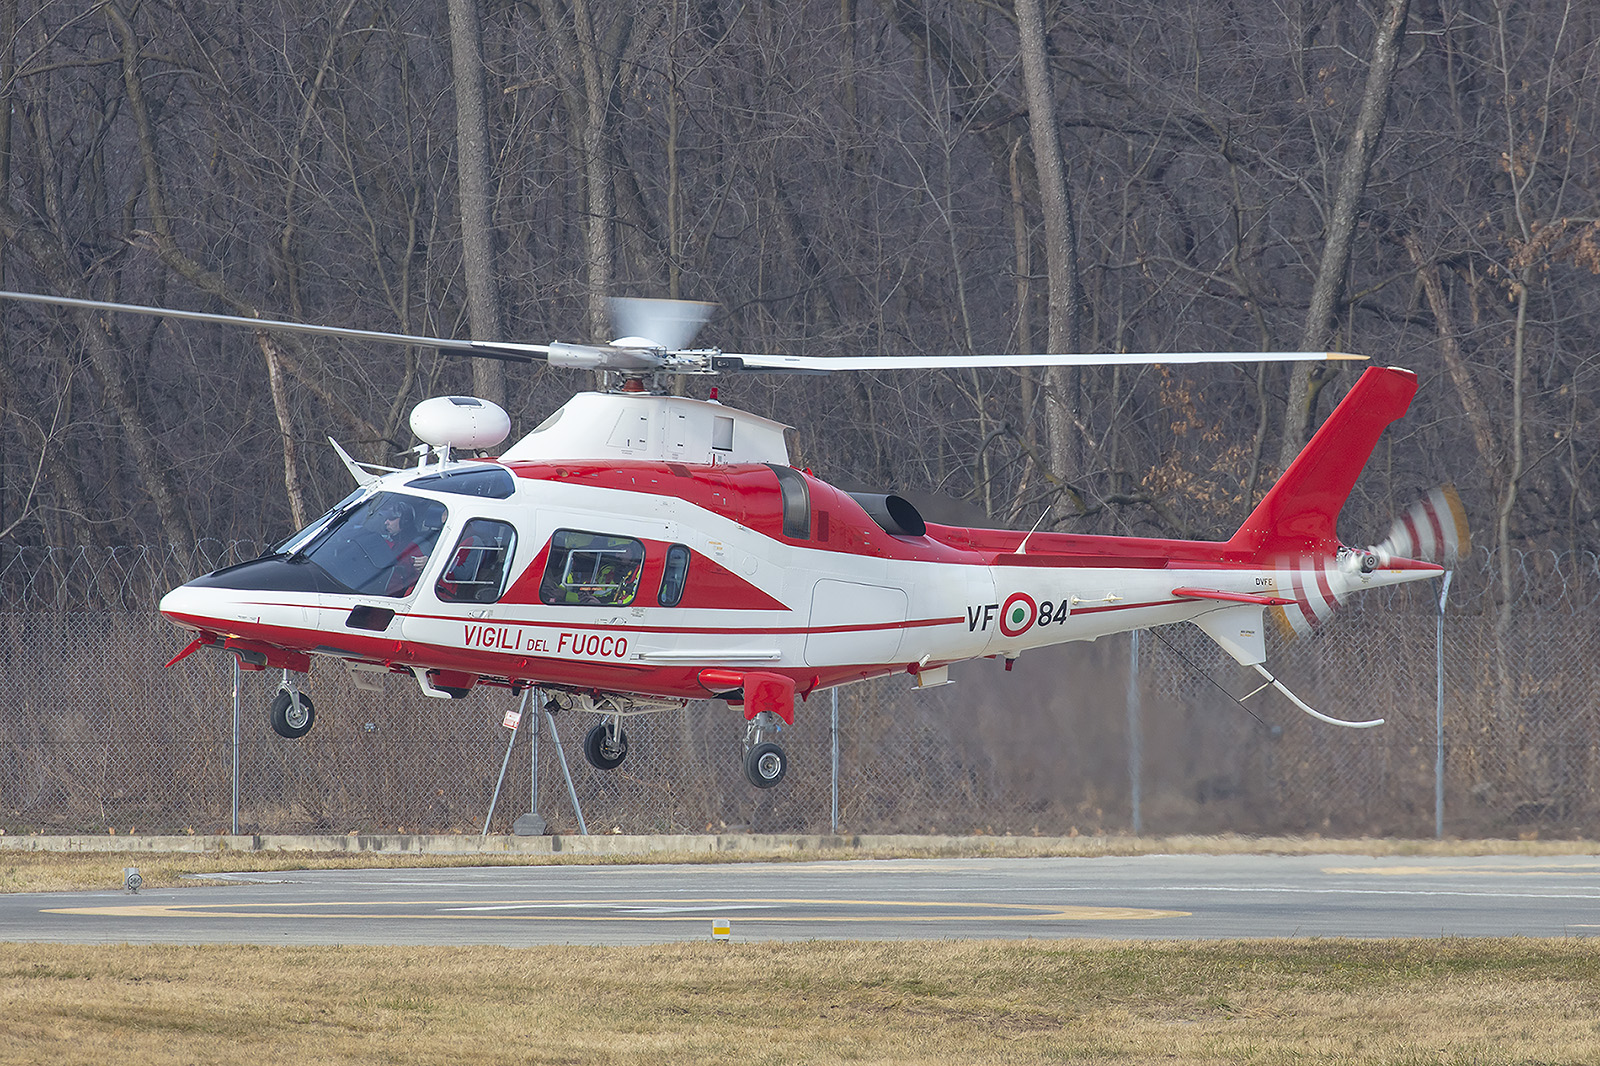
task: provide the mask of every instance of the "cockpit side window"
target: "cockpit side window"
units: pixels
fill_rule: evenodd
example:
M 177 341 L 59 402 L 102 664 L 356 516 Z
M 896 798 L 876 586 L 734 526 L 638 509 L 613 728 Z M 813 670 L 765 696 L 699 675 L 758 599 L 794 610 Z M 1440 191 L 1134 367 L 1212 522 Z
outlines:
M 667 550 L 665 558 L 662 579 L 657 598 L 658 605 L 665 607 L 674 607 L 681 601 L 687 580 L 691 553 L 685 545 L 673 544 Z
M 559 530 L 552 537 L 548 560 L 540 588 L 540 599 L 544 604 L 605 605 L 621 606 L 631 604 L 636 596 L 644 558 L 643 544 L 631 538 L 579 531 Z
M 321 567 L 329 576 L 352 592 L 375 596 L 405 597 L 412 594 L 448 516 L 445 506 L 437 501 L 380 491 L 328 524 L 328 528 L 308 544 L 303 557 Z
M 504 591 L 516 542 L 516 530 L 508 523 L 489 519 L 475 518 L 467 521 L 445 569 L 435 586 L 437 596 L 441 601 L 489 603 L 496 602 Z

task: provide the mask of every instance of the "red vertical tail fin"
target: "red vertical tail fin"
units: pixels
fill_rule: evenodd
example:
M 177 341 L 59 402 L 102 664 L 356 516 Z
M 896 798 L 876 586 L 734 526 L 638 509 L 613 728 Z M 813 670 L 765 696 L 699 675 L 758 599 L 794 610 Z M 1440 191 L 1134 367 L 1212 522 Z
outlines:
M 1384 429 L 1406 412 L 1417 388 L 1417 376 L 1400 368 L 1371 367 L 1365 372 L 1230 540 L 1228 548 L 1267 556 L 1325 550 L 1337 545 L 1335 526 L 1339 513 Z

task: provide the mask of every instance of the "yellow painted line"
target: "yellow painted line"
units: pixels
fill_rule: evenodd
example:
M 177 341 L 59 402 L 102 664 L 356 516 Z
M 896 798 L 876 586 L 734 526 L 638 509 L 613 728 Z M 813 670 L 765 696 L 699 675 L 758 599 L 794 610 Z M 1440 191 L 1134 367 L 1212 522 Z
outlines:
M 705 908 L 735 906 L 880 907 L 909 911 L 939 909 L 941 914 L 854 915 L 835 913 L 796 915 L 745 914 L 746 921 L 784 923 L 852 922 L 857 923 L 924 923 L 994 919 L 1028 921 L 1119 921 L 1190 917 L 1190 912 L 1123 907 L 876 900 L 722 898 L 706 899 L 580 900 L 576 899 L 479 901 L 475 900 L 426 901 L 421 905 L 455 910 L 395 913 L 382 910 L 388 903 L 352 901 L 216 904 L 125 904 L 109 906 L 48 909 L 44 913 L 106 917 L 256 919 L 312 918 L 576 922 L 706 922 L 707 914 L 548 913 L 544 914 L 487 913 L 483 908 L 580 908 L 591 909 L 636 907 Z

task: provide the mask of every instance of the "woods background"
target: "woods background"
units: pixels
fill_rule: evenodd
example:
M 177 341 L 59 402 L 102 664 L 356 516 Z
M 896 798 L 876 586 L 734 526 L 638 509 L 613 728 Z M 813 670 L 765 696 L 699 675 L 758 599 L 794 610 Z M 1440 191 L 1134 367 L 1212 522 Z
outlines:
M 678 296 L 722 305 L 699 340 L 729 350 L 809 354 L 1338 348 L 1417 370 L 1422 386 L 1408 417 L 1390 429 L 1346 509 L 1339 532 L 1351 544 L 1380 540 L 1392 516 L 1442 480 L 1459 486 L 1478 543 L 1468 599 L 1486 622 L 1489 702 L 1509 714 L 1522 660 L 1512 633 L 1544 552 L 1587 574 L 1600 543 L 1596 378 L 1600 328 L 1600 5 L 1554 0 L 1326 0 L 1057 3 L 548 0 L 0 2 L 0 281 L 14 289 L 412 333 L 546 342 L 605 340 L 605 295 Z M 0 563 L 46 549 L 80 554 L 158 542 L 176 573 L 198 573 L 201 541 L 269 543 L 347 494 L 348 477 L 324 439 L 332 434 L 362 459 L 389 463 L 413 443 L 404 421 L 414 402 L 447 391 L 499 398 L 525 432 L 588 382 L 576 373 L 450 361 L 435 354 L 0 303 Z M 1140 535 L 1226 537 L 1352 380 L 1350 369 L 1265 367 L 724 378 L 723 399 L 791 425 L 794 461 L 843 486 L 947 497 L 953 520 Z

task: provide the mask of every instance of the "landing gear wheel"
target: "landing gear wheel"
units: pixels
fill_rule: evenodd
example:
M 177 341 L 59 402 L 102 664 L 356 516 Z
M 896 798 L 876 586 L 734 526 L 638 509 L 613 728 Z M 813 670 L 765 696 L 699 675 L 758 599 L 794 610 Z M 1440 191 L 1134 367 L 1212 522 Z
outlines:
M 778 784 L 783 778 L 787 769 L 787 757 L 781 746 L 767 741 L 753 747 L 745 754 L 744 767 L 747 778 L 755 786 L 761 788 L 770 788 Z
M 626 735 L 619 725 L 614 731 L 609 723 L 601 723 L 592 728 L 587 734 L 584 741 L 584 754 L 588 762 L 598 769 L 613 770 L 624 761 L 628 752 L 628 743 Z
M 315 712 L 312 700 L 305 694 L 280 688 L 269 708 L 269 712 L 272 728 L 280 736 L 290 739 L 298 739 L 310 731 L 314 723 Z

